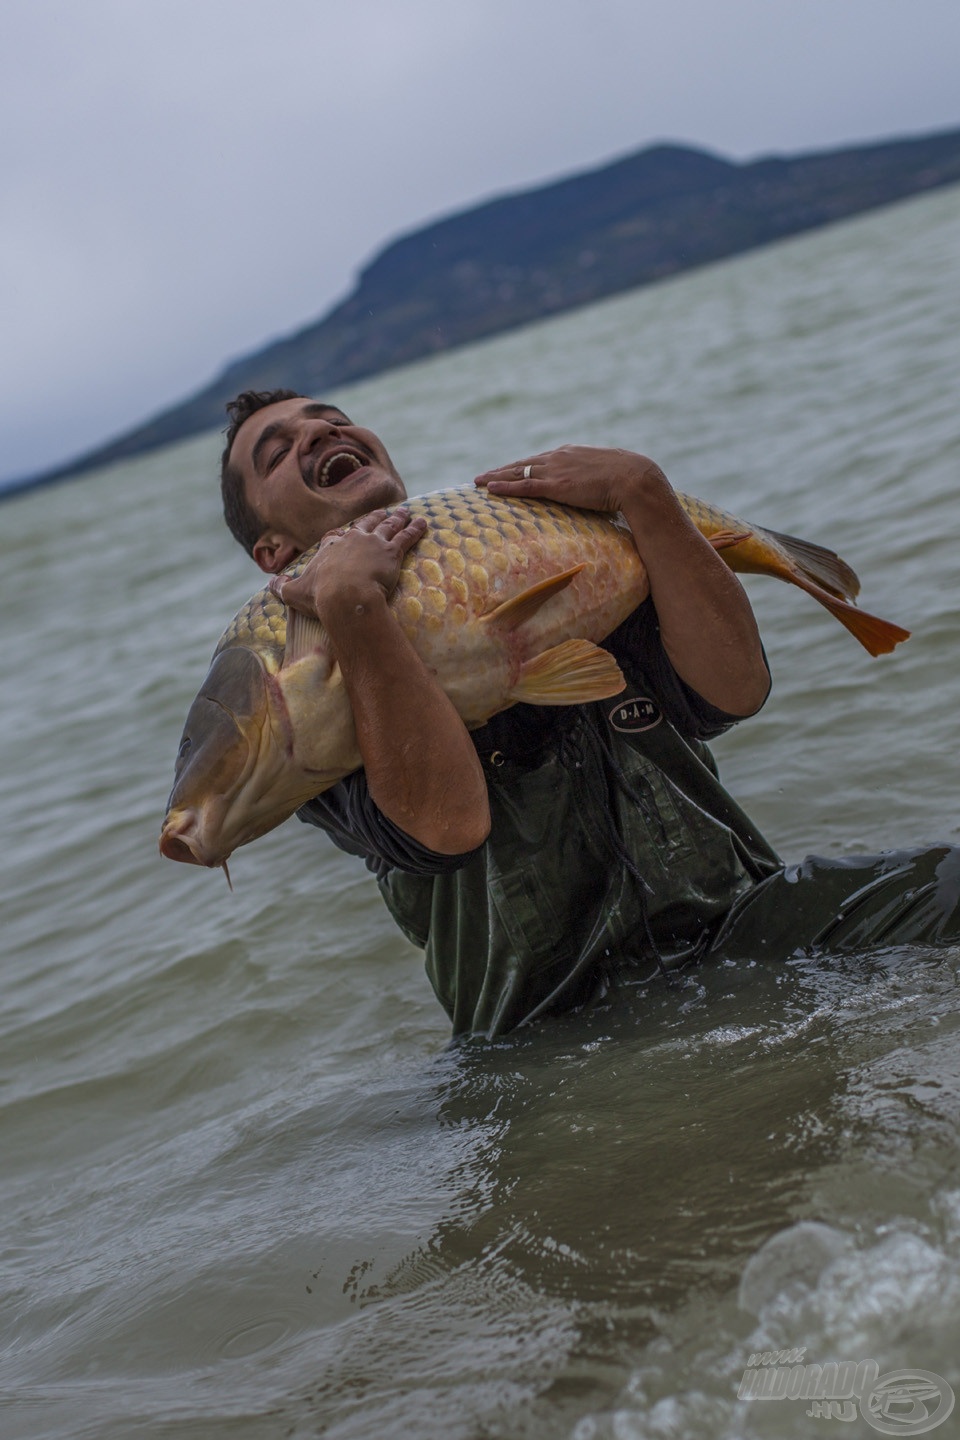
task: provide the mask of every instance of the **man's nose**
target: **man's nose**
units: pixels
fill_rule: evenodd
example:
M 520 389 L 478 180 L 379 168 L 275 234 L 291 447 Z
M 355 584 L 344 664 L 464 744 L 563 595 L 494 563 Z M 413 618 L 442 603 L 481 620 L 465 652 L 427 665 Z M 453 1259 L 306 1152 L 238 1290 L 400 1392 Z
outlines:
M 307 433 L 305 449 L 309 452 L 315 451 L 318 447 L 327 443 L 332 439 L 338 439 L 342 426 L 339 422 L 322 418 L 315 418 L 309 422 L 310 428 Z
M 302 434 L 299 448 L 302 460 L 308 460 L 320 449 L 339 437 L 342 426 L 338 422 L 321 418 L 315 418 L 308 422 L 309 428 Z

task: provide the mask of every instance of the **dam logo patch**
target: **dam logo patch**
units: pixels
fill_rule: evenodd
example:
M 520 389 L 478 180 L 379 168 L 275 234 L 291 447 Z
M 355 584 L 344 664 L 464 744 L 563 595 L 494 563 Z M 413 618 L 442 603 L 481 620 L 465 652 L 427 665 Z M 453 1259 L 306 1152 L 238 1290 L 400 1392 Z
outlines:
M 653 728 L 661 722 L 662 714 L 658 705 L 651 698 L 637 697 L 619 702 L 608 714 L 608 721 L 614 729 L 622 733 L 630 734 L 639 733 Z

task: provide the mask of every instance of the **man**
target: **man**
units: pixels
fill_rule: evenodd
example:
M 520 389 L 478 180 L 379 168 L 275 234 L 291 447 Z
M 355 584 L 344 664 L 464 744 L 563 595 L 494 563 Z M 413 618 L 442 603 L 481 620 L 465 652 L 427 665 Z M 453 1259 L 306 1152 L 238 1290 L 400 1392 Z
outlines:
M 363 768 L 298 812 L 371 866 L 392 915 L 410 939 L 425 949 L 428 974 L 458 1033 L 498 1034 L 534 1017 L 588 1003 L 620 983 L 692 961 L 712 950 L 783 957 L 830 934 L 837 945 L 876 943 L 878 938 L 939 938 L 956 933 L 957 897 L 941 870 L 948 851 L 841 862 L 809 861 L 789 872 L 722 787 L 705 741 L 761 708 L 770 680 L 752 610 L 739 582 L 685 515 L 660 468 L 648 458 L 622 450 L 567 447 L 515 462 L 476 479 L 493 494 L 531 497 L 624 514 L 649 575 L 650 596 L 607 641 L 629 684 L 618 700 L 571 707 L 514 706 L 471 735 L 387 610 L 404 557 L 426 530 L 402 508 L 405 488 L 381 440 L 336 409 L 289 391 L 245 392 L 233 403 L 221 473 L 225 519 L 287 604 L 321 619 L 352 703 Z M 295 581 L 279 577 L 291 560 L 320 540 L 319 550 Z M 929 901 L 921 930 L 915 925 L 917 883 Z M 858 899 L 865 889 L 877 902 L 866 917 Z

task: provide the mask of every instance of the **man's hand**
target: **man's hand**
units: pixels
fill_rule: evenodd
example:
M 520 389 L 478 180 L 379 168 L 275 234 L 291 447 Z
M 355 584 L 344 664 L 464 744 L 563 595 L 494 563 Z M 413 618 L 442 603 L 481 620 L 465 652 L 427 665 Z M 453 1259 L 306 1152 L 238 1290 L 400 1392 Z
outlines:
M 371 602 L 388 599 L 396 587 L 404 558 L 426 531 L 426 521 L 421 517 L 412 518 L 404 508 L 388 513 L 381 509 L 362 517 L 347 529 L 331 531 L 323 537 L 316 552 L 295 580 L 282 575 L 271 578 L 270 587 L 285 604 L 294 609 L 317 617 L 334 633 L 339 627 L 338 622 L 363 611 Z
M 622 449 L 579 446 L 564 446 L 491 470 L 476 478 L 475 484 L 497 495 L 550 500 L 586 509 L 611 512 L 622 511 L 631 500 L 638 498 L 645 492 L 672 494 L 671 488 L 659 466 L 648 457 Z

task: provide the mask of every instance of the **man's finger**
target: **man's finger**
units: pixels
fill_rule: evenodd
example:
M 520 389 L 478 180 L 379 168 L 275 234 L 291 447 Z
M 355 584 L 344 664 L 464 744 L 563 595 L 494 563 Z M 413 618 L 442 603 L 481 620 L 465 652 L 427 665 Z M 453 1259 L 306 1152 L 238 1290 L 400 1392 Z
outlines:
M 389 538 L 404 530 L 411 523 L 411 517 L 408 511 L 401 508 L 383 516 L 376 528 L 384 537 Z
M 503 472 L 492 473 L 488 476 L 478 478 L 475 482 L 479 488 L 486 488 L 490 493 L 521 497 L 541 498 L 544 493 L 544 485 L 548 478 L 545 474 L 538 475 L 535 471 L 528 475 L 516 473 L 515 466 L 512 474 L 510 470 Z
M 427 529 L 427 523 L 424 517 L 408 517 L 408 523 L 394 537 L 405 555 L 423 536 Z
M 387 517 L 387 513 L 385 509 L 379 508 L 360 517 L 354 522 L 352 528 L 368 533 L 377 528 Z
M 312 594 L 301 586 L 298 579 L 277 575 L 273 575 L 268 583 L 268 587 L 288 609 L 295 609 L 307 614 L 316 614 L 315 604 Z
M 485 486 L 489 480 L 519 480 L 536 478 L 538 470 L 540 474 L 554 452 L 548 451 L 522 458 L 505 465 L 494 468 L 475 477 L 475 485 Z

